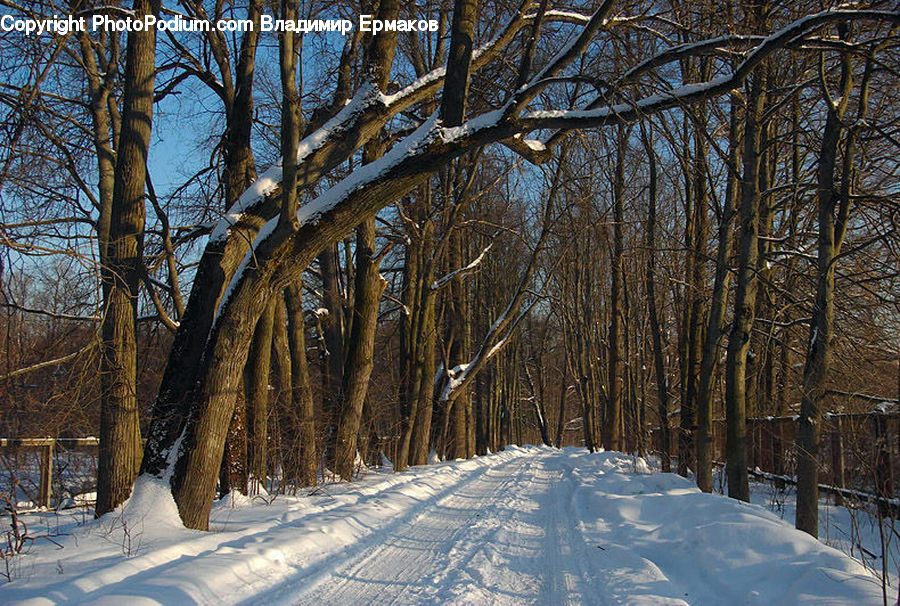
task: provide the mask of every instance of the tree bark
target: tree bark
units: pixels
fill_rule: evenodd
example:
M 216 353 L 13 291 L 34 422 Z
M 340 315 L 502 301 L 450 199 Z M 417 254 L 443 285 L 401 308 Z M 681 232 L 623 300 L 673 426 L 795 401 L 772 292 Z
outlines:
M 342 391 L 344 395 L 334 448 L 334 470 L 344 481 L 352 480 L 357 449 L 357 441 L 369 380 L 374 363 L 374 346 L 379 304 L 386 283 L 379 272 L 379 264 L 375 257 L 375 221 L 373 216 L 357 228 L 354 315 L 351 326 L 350 343 L 344 374 Z
M 347 481 L 352 479 L 363 408 L 374 363 L 374 347 L 380 299 L 386 284 L 379 272 L 380 261 L 376 257 L 376 240 L 375 219 L 373 215 L 357 227 L 354 302 L 347 356 L 343 370 L 341 410 L 336 433 L 334 459 L 334 471 Z M 396 46 L 397 35 L 395 31 L 372 36 L 366 57 L 371 79 L 379 90 L 386 91 Z M 400 0 L 382 0 L 378 6 L 377 18 L 383 21 L 395 20 L 399 16 Z M 373 140 L 364 148 L 363 163 L 371 163 L 381 156 L 382 147 L 379 141 Z
M 226 210 L 230 208 L 255 180 L 257 176 L 255 163 L 251 143 L 251 131 L 254 117 L 253 88 L 256 53 L 260 29 L 260 17 L 265 6 L 262 0 L 250 0 L 247 10 L 247 20 L 255 24 L 242 37 L 235 74 L 235 84 L 231 101 L 226 108 L 226 130 L 223 137 L 223 152 L 224 168 L 222 177 L 224 185 Z
M 730 497 L 749 502 L 749 484 L 746 447 L 746 379 L 747 357 L 754 320 L 757 279 L 759 210 L 761 194 L 759 188 L 761 121 L 765 98 L 762 86 L 762 72 L 756 71 L 749 79 L 746 94 L 747 104 L 744 133 L 743 168 L 740 209 L 741 226 L 734 312 L 726 357 L 726 387 L 725 396 L 727 436 L 726 445 L 726 472 L 728 480 L 728 493 Z
M 609 336 L 608 379 L 609 384 L 602 438 L 605 450 L 620 451 L 624 448 L 620 426 L 622 419 L 622 380 L 620 366 L 622 351 L 623 307 L 622 302 L 624 250 L 623 233 L 625 155 L 627 142 L 626 126 L 619 125 L 617 133 L 617 149 L 613 188 L 613 253 L 611 269 L 610 321 Z
M 306 354 L 305 327 L 302 304 L 302 282 L 298 281 L 285 289 L 288 324 L 288 338 L 291 355 L 291 392 L 293 405 L 299 420 L 298 427 L 299 431 L 296 442 L 297 474 L 296 482 L 301 486 L 315 486 L 318 463 L 318 450 L 316 446 L 315 412 Z
M 269 381 L 275 310 L 277 298 L 273 298 L 266 305 L 265 310 L 258 321 L 251 344 L 244 379 L 246 394 L 247 459 L 248 495 L 257 495 L 261 486 L 265 490 L 268 470 L 268 451 Z
M 447 364 L 452 368 L 467 361 L 470 355 L 470 328 L 468 283 L 464 278 L 454 279 L 450 286 L 448 340 L 451 344 Z M 453 459 L 470 457 L 475 453 L 469 450 L 468 425 L 471 414 L 471 399 L 467 389 L 451 405 L 451 445 L 448 455 Z M 453 271 L 464 265 L 467 251 L 466 240 L 459 230 L 453 228 L 449 244 L 448 267 Z
M 841 68 L 841 97 L 836 103 L 830 98 L 817 167 L 817 199 L 818 241 L 816 292 L 807 353 L 801 388 L 801 406 L 797 431 L 797 505 L 796 528 L 818 537 L 818 460 L 821 418 L 832 354 L 834 334 L 834 313 L 835 263 L 841 247 L 849 213 L 854 155 L 854 132 L 849 134 L 844 155 L 841 191 L 837 192 L 835 186 L 839 144 L 843 128 L 843 119 L 853 85 L 852 70 L 849 56 L 843 56 Z M 858 117 L 860 123 L 864 121 L 867 103 L 867 90 L 871 66 L 871 57 L 867 63 L 861 90 Z M 840 38 L 846 39 L 849 32 L 843 25 L 839 30 Z
M 648 208 L 646 229 L 648 255 L 646 273 L 648 307 L 658 399 L 657 413 L 660 431 L 660 453 L 662 472 L 671 472 L 671 440 L 668 414 L 669 406 L 668 378 L 666 372 L 661 329 L 657 308 L 655 268 L 656 264 L 656 221 L 658 186 L 657 159 L 649 133 L 642 127 L 642 139 L 648 158 L 649 177 Z
M 137 363 L 136 322 L 138 291 L 143 268 L 143 237 L 145 218 L 144 193 L 152 119 L 155 66 L 155 30 L 130 32 L 128 36 L 121 131 L 118 143 L 107 261 L 102 273 L 107 294 L 102 328 L 101 389 L 101 419 L 96 512 L 98 516 L 111 511 L 129 497 L 141 458 L 141 441 L 136 390 Z M 135 0 L 133 8 L 136 15 L 158 15 L 159 0 Z
M 219 491 L 222 496 L 234 490 L 246 494 L 248 486 L 246 404 L 244 384 L 242 380 L 238 388 L 239 389 L 234 408 L 225 439 L 224 451 L 220 468 Z
M 704 492 L 713 492 L 712 467 L 713 451 L 712 420 L 712 391 L 714 375 L 719 356 L 719 350 L 724 334 L 724 323 L 727 301 L 730 260 L 733 237 L 733 220 L 736 213 L 738 189 L 737 177 L 738 165 L 738 113 L 736 107 L 736 99 L 732 98 L 729 141 L 728 167 L 729 173 L 723 206 L 718 227 L 718 243 L 714 283 L 705 341 L 701 357 L 697 401 L 697 485 Z

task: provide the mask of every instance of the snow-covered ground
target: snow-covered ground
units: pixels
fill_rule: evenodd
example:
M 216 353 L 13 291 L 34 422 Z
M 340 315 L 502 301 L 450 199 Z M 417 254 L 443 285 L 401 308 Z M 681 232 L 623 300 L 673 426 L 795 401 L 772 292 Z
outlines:
M 900 520 L 895 521 L 888 518 L 879 520 L 875 506 L 861 503 L 848 507 L 831 504 L 832 497 L 822 496 L 819 507 L 819 540 L 848 554 L 861 562 L 881 579 L 885 571 L 888 579 L 887 592 L 889 603 L 897 603 L 900 571 Z M 794 486 L 788 485 L 783 488 L 777 488 L 769 483 L 751 482 L 751 502 L 761 505 L 792 525 L 796 516 L 796 491 Z M 887 554 L 887 562 L 883 568 L 882 554 Z
M 140 485 L 123 511 L 94 521 L 75 514 L 27 516 L 31 534 L 51 533 L 60 546 L 40 539 L 27 554 L 14 558 L 13 582 L 0 586 L 0 604 L 88 602 L 105 604 L 250 603 L 270 604 L 445 603 L 815 604 L 882 603 L 881 583 L 856 560 L 799 532 L 768 509 L 698 492 L 689 481 L 671 474 L 653 473 L 643 460 L 616 453 L 589 454 L 582 449 L 557 450 L 541 447 L 509 448 L 500 454 L 412 469 L 400 474 L 371 473 L 358 483 L 326 486 L 307 496 L 250 501 L 242 498 L 222 502 L 214 508 L 210 533 L 184 530 L 168 493 L 153 483 Z

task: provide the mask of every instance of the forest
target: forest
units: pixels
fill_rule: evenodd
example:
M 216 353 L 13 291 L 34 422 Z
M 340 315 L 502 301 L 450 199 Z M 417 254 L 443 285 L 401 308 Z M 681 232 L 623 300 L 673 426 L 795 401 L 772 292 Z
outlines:
M 185 527 L 207 530 L 214 499 L 228 493 L 295 492 L 330 474 L 348 481 L 386 456 L 396 472 L 436 460 L 468 459 L 516 444 L 572 445 L 658 457 L 662 469 L 690 477 L 703 492 L 713 491 L 714 470 L 723 463 L 729 497 L 749 501 L 753 419 L 789 418 L 796 430 L 779 442 L 785 475 L 797 483 L 796 528 L 817 536 L 820 483 L 836 474 L 825 454 L 836 449 L 824 428 L 834 415 L 892 414 L 900 400 L 900 13 L 894 1 L 662 0 L 136 0 L 124 4 L 77 0 L 0 0 L 0 13 L 24 19 L 98 15 L 252 23 L 245 31 L 108 30 L 103 28 L 29 35 L 5 28 L 0 39 L 0 432 L 8 438 L 99 436 L 95 515 L 115 511 L 141 482 L 158 482 L 171 492 Z M 348 20 L 351 31 L 261 31 L 263 20 Z M 875 464 L 847 470 L 847 487 L 898 496 Z M 361 13 L 382 21 L 433 20 L 434 31 L 361 31 Z M 897 449 L 896 423 L 876 421 L 876 440 Z

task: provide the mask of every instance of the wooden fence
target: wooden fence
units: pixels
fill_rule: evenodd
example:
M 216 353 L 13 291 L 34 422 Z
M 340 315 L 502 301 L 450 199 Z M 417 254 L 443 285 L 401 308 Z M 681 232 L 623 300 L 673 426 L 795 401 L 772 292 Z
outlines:
M 819 464 L 821 486 L 839 497 L 853 495 L 865 500 L 875 500 L 890 505 L 890 509 L 896 509 L 896 479 L 900 470 L 900 442 L 900 413 L 883 413 L 882 412 L 831 414 L 824 417 L 820 425 Z M 797 417 L 748 418 L 746 427 L 748 467 L 760 477 L 792 483 L 795 475 L 795 443 L 797 427 Z M 713 456 L 716 461 L 723 461 L 725 456 L 726 427 L 724 418 L 713 422 Z M 673 458 L 677 456 L 679 428 L 673 426 L 671 445 Z M 659 432 L 654 430 L 654 450 L 660 452 Z
M 77 448 L 95 448 L 99 446 L 99 439 L 95 437 L 87 438 L 0 438 L 0 451 L 4 452 L 14 449 L 21 451 L 38 451 L 40 455 L 40 477 L 38 487 L 38 494 L 36 506 L 50 508 L 52 496 L 53 460 L 58 448 L 64 448 L 70 450 Z

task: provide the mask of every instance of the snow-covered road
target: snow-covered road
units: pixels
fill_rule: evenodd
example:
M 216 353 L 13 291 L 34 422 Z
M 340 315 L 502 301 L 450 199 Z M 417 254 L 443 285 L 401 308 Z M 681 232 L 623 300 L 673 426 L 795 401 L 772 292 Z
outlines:
M 574 483 L 563 476 L 559 457 L 546 456 L 515 458 L 495 466 L 480 469 L 428 501 L 411 519 L 404 519 L 379 533 L 383 539 L 373 547 L 353 549 L 334 555 L 333 567 L 312 582 L 305 578 L 287 584 L 260 598 L 262 602 L 355 604 L 374 601 L 382 603 L 424 603 L 514 601 L 551 603 L 564 596 L 573 601 L 588 602 L 602 593 L 596 568 L 584 565 L 593 557 L 575 526 L 571 508 Z
M 163 497 L 149 486 L 138 492 L 122 520 L 142 516 L 142 545 L 128 557 L 115 553 L 119 529 L 109 521 L 104 535 L 90 524 L 80 530 L 80 547 L 67 544 L 63 550 L 37 549 L 33 572 L 47 567 L 65 551 L 76 557 L 57 567 L 58 576 L 30 575 L 0 589 L 0 601 L 138 603 L 360 604 L 364 603 L 537 604 L 770 604 L 881 603 L 881 586 L 855 560 L 798 532 L 765 509 L 698 492 L 687 480 L 670 474 L 650 473 L 644 461 L 616 453 L 587 454 L 584 450 L 527 447 L 472 460 L 412 469 L 402 474 L 372 474 L 361 483 L 336 487 L 308 498 L 278 498 L 270 505 L 216 506 L 212 533 L 196 533 L 175 527 Z

